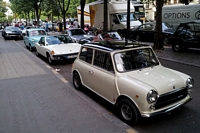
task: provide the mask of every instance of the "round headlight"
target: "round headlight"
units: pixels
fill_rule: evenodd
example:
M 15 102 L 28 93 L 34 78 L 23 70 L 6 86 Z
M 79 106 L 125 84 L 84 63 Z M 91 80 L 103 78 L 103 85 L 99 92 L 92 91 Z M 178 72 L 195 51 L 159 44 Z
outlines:
M 158 93 L 154 90 L 150 90 L 152 91 L 149 91 L 147 95 L 147 99 L 148 103 L 151 103 L 156 102 L 156 101 L 158 97 Z
M 187 89 L 188 87 L 189 89 L 193 87 L 194 85 L 194 80 L 192 78 L 188 78 L 186 82 Z

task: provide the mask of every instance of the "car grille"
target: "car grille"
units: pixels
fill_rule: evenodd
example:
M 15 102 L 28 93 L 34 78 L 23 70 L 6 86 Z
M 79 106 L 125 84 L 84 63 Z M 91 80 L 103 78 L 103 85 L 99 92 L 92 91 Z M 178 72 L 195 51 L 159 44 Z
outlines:
M 186 97 L 188 94 L 187 88 L 182 88 L 184 89 L 181 89 L 171 92 L 161 95 L 159 97 L 155 105 L 155 109 L 159 109 L 173 103 L 178 101 Z

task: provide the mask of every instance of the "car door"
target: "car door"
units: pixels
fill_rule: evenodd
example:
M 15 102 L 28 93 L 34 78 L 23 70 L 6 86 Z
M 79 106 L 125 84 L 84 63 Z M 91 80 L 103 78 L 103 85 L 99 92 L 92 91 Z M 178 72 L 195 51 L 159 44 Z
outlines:
M 40 41 L 39 42 L 40 45 L 39 50 L 38 52 L 45 57 L 46 57 L 45 44 L 46 46 L 45 41 L 45 37 L 41 37 Z
M 91 70 L 90 77 L 91 81 L 89 85 L 90 85 L 89 87 L 91 88 L 97 93 L 108 100 L 109 101 L 113 101 L 113 91 L 116 90 L 115 81 L 115 75 L 111 58 L 110 53 L 103 51 L 99 50 L 95 50 L 94 56 L 93 67 L 92 65 L 90 72 Z
M 82 82 L 84 85 L 85 86 L 89 88 L 90 86 L 90 84 L 92 81 L 90 76 L 92 75 L 91 67 L 93 58 L 93 50 L 92 48 L 84 47 L 82 46 L 81 50 L 80 51 L 79 59 L 80 61 L 80 65 L 77 65 L 82 68 L 80 70 L 79 68 L 79 73 L 81 77 L 82 81 Z
M 26 31 L 26 35 L 24 37 L 24 42 L 26 46 L 29 46 L 29 33 L 30 32 Z
M 148 41 L 152 40 L 153 37 L 154 39 L 154 30 L 153 32 L 154 28 L 153 25 L 149 24 L 145 24 L 140 30 L 140 39 L 144 41 Z

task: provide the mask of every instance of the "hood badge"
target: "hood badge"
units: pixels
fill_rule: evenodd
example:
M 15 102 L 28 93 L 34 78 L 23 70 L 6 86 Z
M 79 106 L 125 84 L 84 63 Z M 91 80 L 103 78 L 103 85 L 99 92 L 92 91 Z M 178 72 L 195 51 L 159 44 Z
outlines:
M 175 86 L 173 86 L 173 89 L 175 89 Z

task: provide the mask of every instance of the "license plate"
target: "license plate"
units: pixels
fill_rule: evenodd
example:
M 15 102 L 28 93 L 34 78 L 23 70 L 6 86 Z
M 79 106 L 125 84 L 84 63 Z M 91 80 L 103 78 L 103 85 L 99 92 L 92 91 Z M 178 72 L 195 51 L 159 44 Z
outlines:
M 78 57 L 76 56 L 78 55 L 69 55 L 71 56 L 66 56 L 67 59 L 74 58 Z

